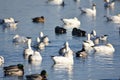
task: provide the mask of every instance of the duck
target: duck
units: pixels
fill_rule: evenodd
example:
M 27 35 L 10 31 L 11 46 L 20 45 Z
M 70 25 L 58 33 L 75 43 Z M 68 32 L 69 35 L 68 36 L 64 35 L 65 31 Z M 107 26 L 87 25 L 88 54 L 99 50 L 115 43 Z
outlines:
M 46 70 L 42 70 L 40 74 L 32 74 L 24 76 L 26 77 L 26 80 L 47 80 L 47 74 Z
M 72 65 L 74 64 L 73 55 L 74 53 L 73 52 L 69 47 L 68 45 L 65 52 L 65 55 L 63 56 L 58 55 L 60 56 L 51 56 L 54 63 L 55 64 L 60 64 L 67 65 L 65 64 Z
M 32 49 L 31 44 L 32 40 L 30 39 L 28 39 L 27 44 L 27 48 L 24 50 L 23 55 L 27 60 L 29 56 L 29 55 L 33 55 L 34 54 L 34 50 Z
M 112 44 L 110 43 L 108 43 L 104 45 L 93 46 L 93 48 L 95 51 L 95 53 L 106 53 L 111 54 L 109 53 L 114 53 L 115 50 Z
M 59 49 L 59 55 L 65 56 L 65 55 L 68 49 L 69 50 L 72 52 L 72 51 L 69 46 L 69 43 L 66 41 L 63 46 L 63 47 Z
M 90 8 L 82 8 L 80 7 L 81 14 L 85 14 L 84 13 L 91 16 L 96 16 L 96 4 L 94 2 L 92 5 L 92 9 Z
M 86 58 L 88 55 L 83 46 L 81 50 L 76 52 L 76 57 L 79 57 Z
M 45 21 L 45 17 L 43 16 L 39 17 L 32 18 L 32 21 L 38 23 L 44 23 Z
M 72 36 L 83 37 L 87 36 L 86 35 L 86 31 L 80 29 L 74 28 L 72 30 Z
M 79 27 L 81 23 L 80 20 L 79 21 L 77 17 L 73 17 L 75 18 L 65 18 L 61 19 L 64 24 L 64 25 L 68 26 Z
M 55 33 L 58 34 L 65 34 L 66 33 L 66 29 L 62 27 L 58 26 L 56 26 L 55 29 Z
M 52 5 L 63 6 L 64 8 L 65 4 L 63 0 L 49 0 L 46 2 Z
M 111 0 L 104 0 L 104 7 L 107 8 L 113 8 L 115 4 L 115 0 L 109 1 Z
M 34 51 L 34 54 L 30 55 L 29 54 L 28 60 L 31 61 L 40 61 L 41 62 L 42 61 L 42 57 L 40 53 L 38 51 Z
M 112 21 L 114 23 L 120 23 L 120 14 L 116 14 L 118 15 L 112 15 L 114 16 L 108 15 L 103 16 L 108 20 L 106 21 Z
M 21 35 L 17 34 L 13 37 L 13 43 L 17 43 L 15 44 L 22 43 L 27 43 L 28 39 L 28 38 L 24 36 L 19 36 Z
M 2 56 L 0 56 L 0 65 L 4 63 L 4 57 Z
M 23 76 L 24 74 L 24 68 L 23 64 L 19 64 L 15 65 L 12 65 L 4 67 L 3 66 L 4 76 Z

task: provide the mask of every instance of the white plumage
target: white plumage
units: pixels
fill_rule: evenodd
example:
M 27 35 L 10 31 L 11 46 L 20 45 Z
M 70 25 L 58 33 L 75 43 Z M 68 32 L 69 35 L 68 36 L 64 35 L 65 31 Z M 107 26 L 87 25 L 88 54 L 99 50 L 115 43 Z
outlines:
M 21 36 L 17 34 L 13 37 L 13 42 L 16 43 L 26 43 L 28 40 L 28 38 L 24 36 Z
M 102 45 L 94 46 L 93 49 L 94 49 L 96 53 L 113 53 L 115 50 L 112 44 L 108 43 L 104 45 Z
M 34 51 L 34 54 L 29 56 L 29 60 L 32 61 L 40 61 L 41 62 L 42 61 L 42 57 L 40 53 L 38 51 Z
M 48 0 L 47 2 L 52 5 L 64 5 L 64 1 L 62 0 Z
M 93 3 L 92 8 L 80 8 L 81 12 L 82 13 L 86 13 L 88 15 L 92 16 L 96 16 L 96 4 L 94 4 Z
M 73 56 L 73 52 L 69 47 L 68 45 L 67 48 L 66 52 L 64 56 L 56 56 L 52 57 L 53 60 L 55 64 L 70 64 L 70 65 L 74 64 Z
M 61 19 L 66 26 L 79 27 L 81 23 L 79 19 L 78 21 L 78 18 L 74 17 L 75 18 L 68 18 L 70 19 L 67 18 Z
M 34 51 L 31 47 L 31 39 L 28 39 L 27 46 L 26 50 L 25 48 L 23 55 L 26 56 L 24 57 L 28 59 L 29 55 L 33 55 L 34 53 Z
M 120 23 L 120 14 L 116 14 L 118 15 L 110 16 L 111 15 L 107 16 L 106 15 L 103 17 L 106 17 L 107 21 L 111 21 L 115 23 Z
M 4 57 L 2 56 L 0 56 L 0 65 L 4 63 Z

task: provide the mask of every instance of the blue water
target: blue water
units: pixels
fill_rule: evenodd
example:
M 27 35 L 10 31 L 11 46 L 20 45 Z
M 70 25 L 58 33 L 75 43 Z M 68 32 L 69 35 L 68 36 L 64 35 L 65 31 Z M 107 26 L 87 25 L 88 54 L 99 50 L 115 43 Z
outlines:
M 20 63 L 24 64 L 25 70 L 25 75 L 37 73 L 39 73 L 44 69 L 47 71 L 48 75 L 48 80 L 91 80 L 112 79 L 116 79 L 116 80 L 120 78 L 120 34 L 118 29 L 120 26 L 120 24 L 116 24 L 111 22 L 106 22 L 106 20 L 103 16 L 107 14 L 114 15 L 118 13 L 120 13 L 120 1 L 116 1 L 114 9 L 110 9 L 108 10 L 104 9 L 104 5 L 103 0 L 94 0 L 97 6 L 97 14 L 95 18 L 89 17 L 85 15 L 81 15 L 80 12 L 79 7 L 90 7 L 92 2 L 91 1 L 93 0 L 82 0 L 79 2 L 75 2 L 72 0 L 65 0 L 65 4 L 66 4 L 64 7 L 60 6 L 56 6 L 50 5 L 45 2 L 48 0 L 1 0 L 0 3 L 0 17 L 1 19 L 11 17 L 15 18 L 14 19 L 19 21 L 17 28 L 18 29 L 3 28 L 0 24 L 0 55 L 4 57 L 5 58 L 5 62 L 4 64 L 0 66 L 0 80 L 22 80 L 21 78 L 15 77 L 4 77 L 3 72 L 3 67 L 5 66 L 12 65 Z M 109 55 L 104 55 L 90 54 L 86 59 L 78 58 L 74 57 L 74 65 L 72 66 L 59 66 L 53 65 L 53 62 L 50 56 L 58 55 L 58 51 L 62 46 L 65 41 L 68 41 L 72 50 L 76 52 L 81 49 L 82 45 L 82 41 L 86 39 L 85 37 L 73 37 L 71 34 L 71 30 L 68 29 L 66 34 L 60 35 L 56 35 L 53 29 L 57 26 L 63 26 L 63 22 L 59 19 L 64 18 L 74 18 L 72 17 L 77 17 L 81 22 L 81 24 L 80 28 L 83 29 L 89 33 L 94 29 L 97 33 L 99 35 L 106 34 L 110 35 L 108 37 L 109 42 L 113 44 L 115 51 L 113 54 Z M 12 39 L 15 34 L 32 37 L 32 41 L 35 42 L 36 38 L 39 34 L 40 30 L 41 31 L 48 36 L 51 42 L 49 46 L 47 46 L 44 50 L 40 52 L 43 58 L 43 60 L 41 64 L 29 64 L 28 61 L 23 58 L 23 51 L 26 47 L 26 45 L 25 44 L 15 45 L 12 43 Z M 39 16 L 45 16 L 46 20 L 44 24 L 39 23 L 37 24 L 32 22 L 32 18 L 36 17 Z M 25 77 L 22 78 L 25 79 Z

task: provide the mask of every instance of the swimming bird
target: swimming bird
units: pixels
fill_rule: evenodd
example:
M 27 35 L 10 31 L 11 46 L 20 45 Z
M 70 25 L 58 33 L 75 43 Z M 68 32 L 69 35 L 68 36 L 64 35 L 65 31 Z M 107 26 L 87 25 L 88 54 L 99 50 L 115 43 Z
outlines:
M 96 53 L 113 53 L 115 50 L 112 44 L 110 43 L 108 43 L 104 45 L 93 46 L 93 50 L 94 49 Z
M 85 37 L 86 35 L 86 31 L 80 29 L 74 28 L 72 30 L 72 35 L 74 36 L 81 37 Z
M 72 52 L 72 51 L 69 46 L 69 43 L 67 42 L 65 42 L 63 46 L 59 51 L 59 55 L 65 56 L 65 55 L 68 49 L 69 50 Z
M 111 0 L 104 0 L 104 7 L 107 8 L 113 8 L 115 4 L 115 0 L 109 1 Z
M 44 23 L 45 21 L 45 17 L 43 16 L 39 17 L 32 18 L 32 21 L 38 23 Z
M 84 40 L 82 44 L 84 48 L 87 53 L 91 52 L 93 50 L 92 46 L 96 45 L 94 43 L 90 38 L 90 34 L 87 35 L 87 40 Z
M 36 74 L 26 75 L 26 79 L 29 80 L 47 80 L 47 74 L 46 70 L 42 70 L 40 74 Z
M 37 48 L 39 48 L 41 50 L 45 49 L 46 44 L 45 46 L 44 42 L 41 41 L 39 37 L 37 37 L 37 46 L 36 44 Z
M 76 57 L 79 57 L 86 58 L 88 55 L 83 46 L 82 49 L 82 50 L 76 52 Z
M 112 15 L 114 16 L 108 15 L 103 16 L 108 20 L 106 21 L 111 21 L 115 23 L 120 23 L 120 14 L 116 14 L 118 15 Z
M 73 17 L 75 18 L 65 18 L 61 19 L 66 26 L 76 27 L 80 27 L 81 21 L 80 23 L 80 19 L 79 21 L 77 17 Z
M 6 76 L 23 76 L 24 74 L 24 68 L 23 64 L 19 64 L 15 65 L 12 65 L 4 67 L 3 68 L 5 77 Z
M 62 27 L 56 26 L 55 29 L 55 33 L 58 34 L 62 34 L 66 33 L 66 29 Z
M 31 46 L 31 41 L 33 40 L 29 39 L 28 39 L 27 43 L 27 47 L 24 51 L 23 56 L 24 54 L 24 57 L 28 59 L 29 54 L 30 55 L 33 55 L 34 53 L 34 51 Z
M 52 5 L 56 5 L 58 6 L 61 5 L 59 6 L 64 6 L 65 4 L 63 0 L 49 0 L 46 2 Z
M 65 55 L 63 56 L 52 56 L 52 60 L 54 61 L 54 64 L 64 64 L 67 65 L 65 64 L 73 65 L 74 64 L 73 55 L 73 51 L 68 47 L 70 46 L 65 46 L 67 47 L 65 53 Z
M 42 57 L 40 53 L 38 51 L 34 51 L 34 54 L 30 55 L 29 56 L 28 60 L 31 61 L 40 61 L 41 62 L 42 61 Z
M 0 56 L 0 65 L 4 63 L 4 57 L 2 56 Z
M 41 32 L 39 33 L 39 37 L 41 41 L 42 42 L 45 44 L 46 47 L 50 42 L 50 41 L 47 35 L 44 35 L 43 32 Z
M 21 36 L 17 34 L 13 37 L 13 42 L 16 43 L 26 43 L 28 40 L 28 38 L 24 36 Z
M 13 19 L 15 18 L 10 17 L 9 18 L 5 18 L 0 20 L 1 22 L 1 24 L 6 23 L 13 23 L 17 22 Z
M 96 4 L 94 2 L 92 5 L 92 9 L 90 8 L 81 8 L 80 6 L 81 14 L 86 13 L 88 15 L 92 16 L 96 16 Z

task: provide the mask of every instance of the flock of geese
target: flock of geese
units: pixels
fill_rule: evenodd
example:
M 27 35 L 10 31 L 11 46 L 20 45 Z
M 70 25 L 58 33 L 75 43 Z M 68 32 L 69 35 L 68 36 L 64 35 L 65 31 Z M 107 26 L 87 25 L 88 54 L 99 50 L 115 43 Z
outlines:
M 102 54 L 100 53 L 109 54 L 107 55 L 114 53 L 115 49 L 113 45 L 112 44 L 108 42 L 108 35 L 106 35 L 98 36 L 95 30 L 94 30 L 87 34 L 87 32 L 80 29 L 79 28 L 81 23 L 79 19 L 76 17 L 68 19 L 66 18 L 61 19 L 64 25 L 64 27 L 59 27 L 58 25 L 55 29 L 55 33 L 57 34 L 61 34 L 66 33 L 66 27 L 69 27 L 73 29 L 72 34 L 74 35 L 87 37 L 87 39 L 82 42 L 82 49 L 78 51 L 75 52 L 70 48 L 69 43 L 67 40 L 63 45 L 63 46 L 58 52 L 58 56 L 51 56 L 52 59 L 55 64 L 72 65 L 74 64 L 74 54 L 78 57 L 86 58 L 89 54 L 90 53 Z M 48 36 L 44 35 L 43 32 L 39 32 L 39 36 L 36 38 L 36 42 L 33 46 L 31 45 L 32 41 L 31 37 L 27 37 L 16 34 L 13 38 L 13 42 L 16 44 L 24 43 L 28 45 L 27 46 L 24 50 L 23 54 L 24 58 L 28 60 L 30 62 L 36 62 L 36 61 L 40 62 L 42 61 L 42 57 L 40 51 L 39 53 L 38 49 L 41 50 L 46 49 L 44 48 L 50 44 L 50 40 L 49 40 Z M 18 64 L 16 65 L 12 65 L 4 67 L 3 70 L 6 77 L 6 75 L 13 76 L 23 76 L 24 74 L 24 67 L 22 64 Z M 5 27 L 16 27 L 19 22 L 14 20 L 14 18 L 13 18 L 9 17 L 11 18 L 0 19 L 0 24 L 4 26 Z M 43 80 L 47 80 L 47 73 L 44 69 L 40 74 L 34 74 L 26 75 L 26 79 L 31 80 L 37 80 L 35 79 Z M 94 2 L 92 5 L 92 8 L 83 8 L 79 7 L 81 14 L 84 14 L 92 16 L 96 16 L 96 5 Z M 120 14 L 118 14 L 113 16 L 107 15 L 103 16 L 106 17 L 107 21 L 112 21 L 116 23 L 120 23 Z M 54 5 L 65 6 L 65 2 L 62 0 L 48 0 L 47 3 Z M 115 0 L 109 1 L 111 0 L 104 0 L 104 7 L 106 8 L 113 7 L 115 4 Z M 43 16 L 39 17 L 32 18 L 33 22 L 40 23 L 44 23 L 45 21 L 45 17 Z M 3 64 L 4 62 L 4 57 L 2 56 L 0 56 L 0 64 Z M 77 1 L 81 1 L 79 0 L 74 0 Z M 33 49 L 34 48 L 36 49 Z

